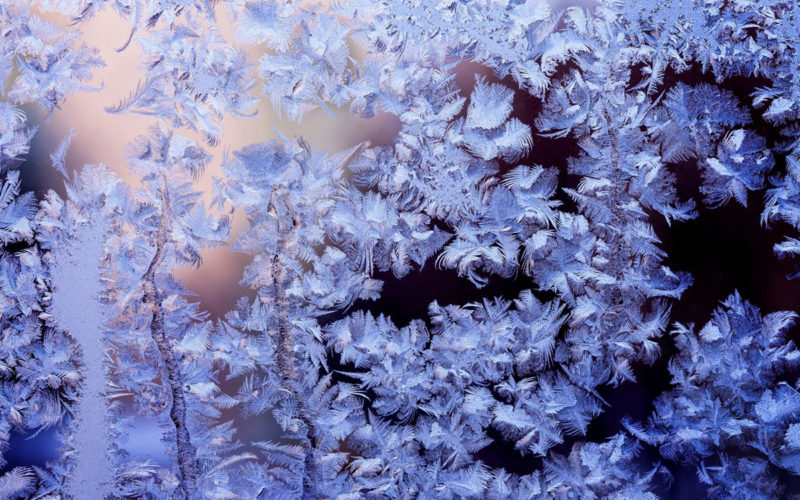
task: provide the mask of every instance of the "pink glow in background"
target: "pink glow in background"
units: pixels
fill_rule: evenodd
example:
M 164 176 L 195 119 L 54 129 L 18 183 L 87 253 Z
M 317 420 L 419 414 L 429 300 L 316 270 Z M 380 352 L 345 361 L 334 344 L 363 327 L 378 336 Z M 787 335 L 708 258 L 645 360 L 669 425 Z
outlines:
M 141 78 L 139 47 L 135 41 L 122 52 L 115 51 L 128 37 L 132 25 L 107 8 L 89 21 L 79 25 L 85 44 L 98 48 L 106 66 L 95 70 L 92 85 L 103 88 L 102 92 L 81 92 L 70 96 L 48 121 L 37 105 L 24 106 L 31 125 L 39 125 L 23 175 L 38 190 L 53 189 L 63 194 L 63 181 L 55 169 L 50 168 L 49 155 L 72 128 L 76 132 L 66 158 L 68 171 L 78 170 L 85 164 L 104 163 L 134 188 L 138 181 L 129 171 L 123 150 L 136 136 L 144 134 L 157 122 L 153 117 L 127 113 L 116 115 L 108 113 L 104 109 L 126 98 Z M 314 148 L 331 153 L 341 151 L 367 140 L 374 144 L 391 144 L 400 127 L 396 116 L 384 113 L 368 121 L 351 116 L 347 108 L 336 110 L 336 118 L 319 109 L 307 114 L 299 125 L 277 115 L 269 100 L 260 94 L 261 89 L 258 83 L 252 94 L 260 97 L 255 118 L 225 117 L 221 122 L 223 133 L 219 146 L 208 149 L 214 159 L 197 185 L 208 203 L 211 199 L 211 178 L 222 177 L 221 165 L 224 150 L 236 151 L 246 145 L 277 139 L 276 128 L 286 137 L 301 136 Z M 203 308 L 219 318 L 230 310 L 239 298 L 250 293 L 238 284 L 244 266 L 251 260 L 248 255 L 237 253 L 227 247 L 204 252 L 204 263 L 199 269 L 181 268 L 173 273 L 188 288 L 197 294 Z M 160 444 L 160 430 L 151 418 L 135 417 L 125 447 L 133 456 L 150 459 L 163 464 L 168 461 Z M 237 436 L 245 442 L 273 439 L 277 436 L 271 417 L 237 418 Z M 17 459 L 25 463 L 36 462 L 37 458 L 25 456 L 34 447 L 39 460 L 57 459 L 55 435 L 51 432 L 41 433 L 39 442 L 22 445 L 21 436 L 15 438 Z M 462 62 L 456 68 L 456 82 L 466 97 L 473 87 L 476 74 L 488 75 L 489 71 L 478 63 Z M 223 37 L 233 41 L 233 28 L 221 12 L 218 21 Z M 247 48 L 250 61 L 256 63 L 265 47 L 256 45 Z M 235 214 L 233 236 L 246 229 L 241 214 Z M 55 15 L 47 15 L 56 24 L 67 26 L 71 20 Z M 186 130 L 176 130 L 181 133 L 203 142 L 199 135 Z
M 107 113 L 104 108 L 124 99 L 135 88 L 140 77 L 140 50 L 135 41 L 122 52 L 114 50 L 124 44 L 132 25 L 107 8 L 89 21 L 79 25 L 86 43 L 99 49 L 106 66 L 95 70 L 92 85 L 104 87 L 101 92 L 81 92 L 70 96 L 49 120 L 44 119 L 44 112 L 36 105 L 25 106 L 31 123 L 40 125 L 31 149 L 32 154 L 42 160 L 36 162 L 36 184 L 62 192 L 60 175 L 49 167 L 49 155 L 72 127 L 77 134 L 72 141 L 66 158 L 68 170 L 77 170 L 85 164 L 104 163 L 133 187 L 138 181 L 129 171 L 123 150 L 136 136 L 144 134 L 157 122 L 153 117 L 127 113 L 116 115 Z M 208 148 L 215 159 L 197 184 L 207 202 L 211 201 L 211 180 L 213 176 L 222 177 L 221 165 L 224 148 L 235 151 L 246 145 L 277 139 L 276 128 L 286 137 L 302 136 L 313 148 L 332 153 L 346 149 L 366 140 L 376 144 L 390 143 L 400 124 L 393 115 L 382 114 L 368 121 L 352 116 L 346 108 L 335 110 L 337 118 L 319 109 L 309 112 L 299 124 L 278 116 L 258 84 L 251 92 L 261 97 L 257 107 L 257 116 L 250 118 L 227 116 L 222 120 L 223 133 L 221 143 L 215 148 Z M 204 251 L 204 263 L 199 269 L 181 268 L 173 274 L 198 295 L 204 308 L 216 316 L 223 316 L 247 290 L 238 285 L 243 266 L 250 260 L 249 256 L 233 252 L 228 247 Z M 233 41 L 233 27 L 221 14 L 218 23 L 226 40 Z M 251 62 L 256 63 L 263 47 L 250 45 L 247 52 Z M 234 219 L 234 234 L 244 229 L 243 218 L 237 213 Z M 199 134 L 182 129 L 175 131 L 203 142 Z M 62 26 L 70 22 L 65 18 L 50 14 L 50 19 Z

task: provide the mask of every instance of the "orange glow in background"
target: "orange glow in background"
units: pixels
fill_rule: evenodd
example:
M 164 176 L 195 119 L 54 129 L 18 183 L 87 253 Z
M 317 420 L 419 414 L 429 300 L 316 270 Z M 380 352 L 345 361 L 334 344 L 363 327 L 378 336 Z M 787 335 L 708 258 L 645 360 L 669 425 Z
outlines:
M 107 66 L 93 70 L 94 80 L 90 85 L 103 88 L 101 92 L 84 91 L 69 96 L 59 109 L 55 110 L 50 120 L 45 119 L 45 114 L 38 105 L 25 105 L 30 124 L 39 126 L 31 148 L 37 184 L 62 192 L 60 175 L 51 167 L 48 156 L 72 128 L 76 132 L 66 156 L 67 170 L 78 170 L 85 164 L 104 163 L 132 187 L 139 181 L 130 171 L 123 153 L 124 147 L 137 136 L 147 134 L 149 127 L 158 123 L 155 118 L 132 113 L 112 114 L 104 110 L 126 98 L 142 77 L 140 66 L 140 50 L 135 39 L 122 53 L 115 50 L 123 45 L 131 30 L 131 24 L 111 9 L 104 9 L 94 18 L 77 26 L 83 33 L 82 39 L 87 45 L 98 48 Z M 369 121 L 350 115 L 348 109 L 335 109 L 336 118 L 320 109 L 306 113 L 300 125 L 277 115 L 267 97 L 261 94 L 261 85 L 259 81 L 250 93 L 260 98 L 256 116 L 247 118 L 227 115 L 222 120 L 222 140 L 215 149 L 204 145 L 214 159 L 195 186 L 203 192 L 206 203 L 211 202 L 211 178 L 223 176 L 221 168 L 223 152 L 226 148 L 233 152 L 249 144 L 264 142 L 277 138 L 276 128 L 286 137 L 302 136 L 313 148 L 332 153 L 349 148 L 365 140 L 375 143 L 389 143 L 399 127 L 396 117 L 384 113 Z M 204 263 L 198 270 L 187 266 L 173 273 L 188 288 L 198 294 L 204 308 L 215 315 L 224 315 L 247 290 L 238 285 L 244 267 L 250 260 L 250 256 L 233 252 L 228 247 L 204 251 Z M 233 25 L 226 18 L 221 8 L 217 22 L 225 39 L 234 44 Z M 246 47 L 250 63 L 256 64 L 264 46 Z M 233 237 L 238 231 L 245 230 L 243 218 L 238 212 L 234 218 Z M 177 129 L 176 133 L 188 136 L 204 144 L 201 135 L 185 129 Z M 49 14 L 46 18 L 65 27 L 70 20 L 62 16 Z

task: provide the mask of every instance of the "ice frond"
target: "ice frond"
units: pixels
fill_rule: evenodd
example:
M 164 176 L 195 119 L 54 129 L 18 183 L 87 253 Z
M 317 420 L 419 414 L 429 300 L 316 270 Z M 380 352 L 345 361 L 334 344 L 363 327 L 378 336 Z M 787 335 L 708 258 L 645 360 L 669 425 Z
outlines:
M 470 98 L 465 126 L 471 128 L 478 128 L 488 130 L 496 129 L 505 123 L 512 110 L 513 90 L 499 84 L 487 84 L 480 74 L 476 79 L 476 83 Z

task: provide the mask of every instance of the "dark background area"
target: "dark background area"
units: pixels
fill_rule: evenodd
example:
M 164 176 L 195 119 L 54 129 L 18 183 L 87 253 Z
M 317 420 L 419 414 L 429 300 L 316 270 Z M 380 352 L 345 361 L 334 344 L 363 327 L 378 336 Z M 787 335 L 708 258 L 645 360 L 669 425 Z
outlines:
M 766 189 L 749 193 L 747 208 L 733 200 L 724 206 L 713 209 L 704 205 L 699 189 L 702 179 L 696 159 L 668 167 L 676 175 L 679 200 L 694 199 L 699 217 L 686 222 L 674 222 L 670 227 L 660 215 L 650 220 L 668 256 L 664 263 L 675 271 L 689 272 L 695 280 L 680 299 L 672 302 L 671 323 L 693 324 L 700 328 L 709 320 L 714 309 L 735 291 L 766 314 L 782 310 L 797 310 L 800 303 L 800 287 L 787 277 L 796 272 L 799 264 L 791 259 L 779 259 L 773 252 L 774 245 L 797 232 L 786 223 L 773 223 L 767 228 L 760 223 Z M 512 279 L 491 278 L 486 288 L 478 289 L 454 271 L 437 269 L 429 262 L 424 268 L 399 280 L 386 272 L 375 276 L 384 281 L 384 292 L 378 302 L 357 302 L 354 307 L 389 316 L 401 327 L 414 319 L 426 319 L 429 302 L 436 300 L 441 305 L 470 303 L 489 297 L 516 298 L 520 291 L 536 287 L 524 274 Z M 639 364 L 634 367 L 637 383 L 626 382 L 615 388 L 606 385 L 598 391 L 609 406 L 591 423 L 586 436 L 569 437 L 551 452 L 567 455 L 575 442 L 585 440 L 600 442 L 623 430 L 622 419 L 628 417 L 644 423 L 652 412 L 655 399 L 672 386 L 667 364 L 676 351 L 671 336 L 666 333 L 659 342 L 663 355 L 651 366 Z M 567 173 L 567 158 L 578 155 L 579 147 L 574 138 L 552 139 L 538 136 L 535 122 L 542 105 L 540 100 L 519 89 L 511 77 L 498 79 L 486 68 L 470 61 L 458 64 L 456 81 L 465 96 L 471 92 L 477 73 L 489 80 L 515 89 L 513 116 L 528 124 L 534 133 L 534 145 L 529 156 L 516 163 L 560 168 L 559 187 L 577 188 L 579 177 Z M 642 472 L 657 463 L 665 464 L 672 476 L 672 482 L 662 480 L 655 492 L 662 498 L 680 499 L 706 497 L 706 487 L 698 479 L 694 465 L 665 461 L 656 448 L 644 443 L 639 459 Z M 745 107 L 751 102 L 749 95 L 757 87 L 768 86 L 769 82 L 758 78 L 731 78 L 720 83 L 696 66 L 682 73 L 667 72 L 662 88 L 669 88 L 679 81 L 691 86 L 706 82 L 733 92 Z M 541 468 L 542 458 L 523 456 L 491 429 L 495 441 L 475 456 L 492 467 L 501 467 L 511 473 L 528 474 Z M 765 122 L 757 111 L 751 109 L 752 124 L 746 126 L 765 138 L 770 149 L 784 140 L 777 128 Z M 780 482 L 790 491 L 800 491 L 800 479 L 774 467 Z M 561 190 L 557 196 L 564 210 L 575 211 L 574 203 Z M 773 174 L 785 172 L 785 157 L 776 153 Z M 789 329 L 788 338 L 800 342 L 800 325 L 796 324 Z M 501 164 L 501 174 L 516 165 Z M 537 292 L 540 299 L 553 298 Z M 790 374 L 791 381 L 800 374 Z
M 695 282 L 672 307 L 671 322 L 703 326 L 719 303 L 736 290 L 765 314 L 780 310 L 796 310 L 800 299 L 800 288 L 786 276 L 796 271 L 797 262 L 778 259 L 773 252 L 774 244 L 797 231 L 785 224 L 763 227 L 760 220 L 765 190 L 749 193 L 747 209 L 732 201 L 722 208 L 710 209 L 704 206 L 699 192 L 700 172 L 694 161 L 669 167 L 678 178 L 677 188 L 681 199 L 692 198 L 697 203 L 699 216 L 689 222 L 674 222 L 670 228 L 660 217 L 652 217 L 651 222 L 668 256 L 665 264 L 674 270 L 690 272 Z M 401 327 L 413 319 L 427 319 L 428 306 L 434 299 L 442 305 L 471 303 L 489 297 L 516 298 L 521 290 L 536 288 L 523 274 L 513 279 L 492 278 L 484 289 L 478 289 L 451 270 L 436 269 L 430 261 L 424 268 L 400 280 L 387 273 L 377 273 L 375 277 L 385 281 L 381 301 L 357 302 L 354 307 L 388 315 Z M 647 420 L 657 396 L 671 387 L 667 363 L 676 350 L 669 334 L 661 339 L 662 356 L 651 366 L 635 365 L 636 383 L 623 383 L 618 388 L 605 387 L 599 392 L 610 406 L 590 424 L 587 437 L 570 438 L 552 451 L 567 454 L 574 443 L 586 439 L 599 442 L 622 430 L 621 419 L 627 415 L 638 421 Z M 541 108 L 541 102 L 523 91 L 516 89 L 513 116 L 528 124 L 534 132 L 534 146 L 529 156 L 518 163 L 560 168 L 560 187 L 576 187 L 579 179 L 566 173 L 567 158 L 578 154 L 579 148 L 573 139 L 547 139 L 536 134 L 535 120 Z M 705 487 L 698 481 L 694 467 L 662 460 L 657 449 L 645 445 L 639 458 L 643 470 L 659 461 L 671 471 L 674 481 L 670 488 L 664 481 L 656 492 L 663 498 L 696 498 L 705 496 Z M 19 465 L 40 465 L 58 457 L 55 429 L 32 435 L 12 434 L 6 469 Z M 47 140 L 36 135 L 25 164 L 21 167 L 24 190 L 33 190 L 40 200 L 46 189 L 64 190 L 52 175 L 47 151 L 41 145 Z M 475 456 L 493 467 L 501 467 L 513 473 L 524 474 L 541 468 L 541 459 L 522 456 L 496 434 L 496 441 Z M 243 441 L 276 440 L 272 416 L 242 419 L 238 435 Z M 482 74 L 492 81 L 516 88 L 512 78 L 497 80 L 483 66 L 468 62 L 458 64 L 456 82 L 466 96 L 471 91 L 476 74 Z M 770 83 L 757 78 L 724 80 L 719 86 L 734 92 L 744 105 L 750 102 L 748 94 L 757 87 Z M 680 81 L 692 86 L 702 82 L 715 84 L 714 78 L 696 67 L 680 74 L 667 73 L 663 87 L 668 88 Z M 779 131 L 762 120 L 758 112 L 752 112 L 752 129 L 765 137 L 770 148 L 782 141 Z M 798 478 L 783 473 L 779 478 L 789 491 L 800 491 Z M 775 172 L 785 171 L 785 159 L 777 155 Z M 565 210 L 575 210 L 572 202 L 560 191 Z M 800 327 L 794 325 L 788 337 L 800 341 Z M 232 303 L 239 297 L 228 297 L 225 302 Z M 328 323 L 341 316 L 323 318 Z M 503 172 L 514 165 L 500 165 Z M 538 293 L 540 298 L 548 299 L 547 294 Z

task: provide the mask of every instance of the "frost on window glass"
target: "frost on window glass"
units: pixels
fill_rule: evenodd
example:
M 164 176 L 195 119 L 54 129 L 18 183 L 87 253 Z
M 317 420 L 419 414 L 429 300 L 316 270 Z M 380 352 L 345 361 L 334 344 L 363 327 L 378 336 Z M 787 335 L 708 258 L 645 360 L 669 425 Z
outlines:
M 787 1 L 344 0 L 325 2 L 280 0 L 10 0 L 0 3 L 0 498 L 728 498 L 784 498 L 797 491 L 800 472 L 800 402 L 796 275 L 800 222 L 800 9 Z

